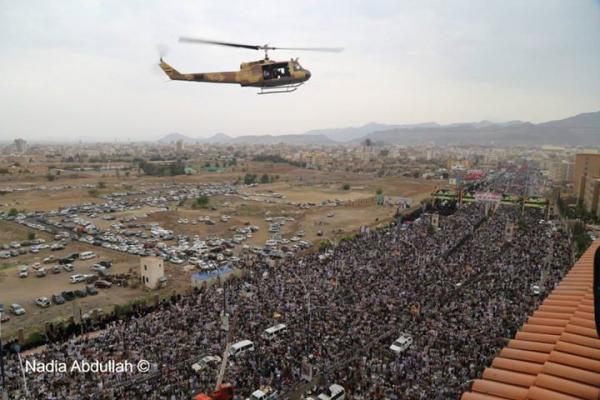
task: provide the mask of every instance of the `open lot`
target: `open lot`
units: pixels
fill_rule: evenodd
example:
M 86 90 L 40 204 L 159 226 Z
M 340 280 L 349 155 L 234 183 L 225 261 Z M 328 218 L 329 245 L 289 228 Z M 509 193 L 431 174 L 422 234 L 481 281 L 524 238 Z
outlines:
M 201 208 L 195 207 L 193 198 L 182 202 L 169 202 L 167 210 L 161 211 L 156 207 L 144 205 L 138 209 L 112 213 L 109 221 L 101 215 L 95 217 L 81 216 L 102 230 L 108 230 L 120 219 L 135 219 L 136 223 L 149 225 L 155 223 L 173 233 L 199 237 L 203 240 L 213 237 L 232 239 L 232 228 L 254 225 L 259 228 L 244 244 L 262 247 L 274 235 L 269 231 L 270 219 L 282 221 L 280 236 L 289 239 L 304 231 L 303 239 L 315 243 L 325 239 L 335 240 L 348 235 L 365 225 L 375 225 L 389 220 L 397 211 L 393 206 L 355 205 L 350 202 L 373 198 L 379 188 L 386 195 L 411 198 L 414 205 L 430 194 L 439 183 L 398 177 L 386 178 L 347 174 L 329 174 L 286 166 L 258 164 L 254 166 L 259 174 L 264 171 L 280 176 L 276 182 L 248 187 L 240 184 L 235 195 L 211 195 L 208 206 Z M 72 301 L 42 309 L 34 304 L 35 298 L 84 287 L 85 283 L 71 284 L 67 276 L 77 273 L 90 273 L 90 266 L 100 260 L 113 260 L 112 274 L 138 273 L 140 256 L 74 241 L 59 251 L 42 250 L 36 254 L 28 253 L 0 261 L 0 302 L 7 306 L 13 303 L 21 304 L 28 312 L 23 316 L 11 316 L 11 320 L 3 325 L 3 332 L 10 337 L 19 328 L 24 328 L 26 332 L 49 321 L 71 316 L 73 311 Z M 89 174 L 76 178 L 62 177 L 56 181 L 35 185 L 36 177 L 21 186 L 29 189 L 0 195 L 0 211 L 14 208 L 27 211 L 48 211 L 84 203 L 105 203 L 101 195 L 127 191 L 142 191 L 170 184 L 192 185 L 213 182 L 234 182 L 242 172 L 222 174 L 203 173 L 199 175 L 164 178 L 145 177 L 139 178 L 117 178 L 100 174 Z M 74 262 L 74 272 L 49 273 L 45 278 L 38 278 L 32 269 L 28 278 L 18 278 L 18 266 L 32 265 L 51 255 L 57 258 L 76 252 L 95 251 L 96 259 Z M 109 312 L 115 306 L 150 294 L 140 288 L 113 287 L 109 289 L 100 289 L 98 294 L 76 300 L 84 312 L 97 307 Z M 165 271 L 170 284 L 161 292 L 183 291 L 189 288 L 190 273 L 184 271 L 183 266 L 165 262 Z M 13 222 L 0 221 L 0 244 L 26 240 L 31 229 Z M 36 231 L 37 237 L 45 239 L 49 245 L 55 240 L 52 234 Z M 238 254 L 242 247 L 238 243 L 233 250 Z M 102 187 L 93 192 L 93 186 L 100 182 Z M 215 225 L 208 225 L 203 220 L 208 217 Z M 134 203 L 139 196 L 130 196 L 130 201 Z M 223 215 L 230 217 L 226 222 L 220 221 Z M 347 191 L 342 188 L 344 184 L 351 186 Z M 135 228 L 136 231 L 149 231 L 143 228 Z

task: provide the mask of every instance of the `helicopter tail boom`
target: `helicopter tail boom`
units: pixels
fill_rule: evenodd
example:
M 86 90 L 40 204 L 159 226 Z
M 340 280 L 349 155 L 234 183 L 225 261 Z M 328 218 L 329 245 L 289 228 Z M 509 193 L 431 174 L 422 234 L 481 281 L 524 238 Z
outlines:
M 235 83 L 240 84 L 241 82 L 238 76 L 238 72 L 217 72 L 197 73 L 183 74 L 168 64 L 161 58 L 159 65 L 161 68 L 171 80 L 194 81 L 201 82 L 224 83 Z
M 171 80 L 192 80 L 184 74 L 182 74 L 174 68 L 168 64 L 161 58 L 160 61 L 159 65 L 160 67 L 166 74 Z

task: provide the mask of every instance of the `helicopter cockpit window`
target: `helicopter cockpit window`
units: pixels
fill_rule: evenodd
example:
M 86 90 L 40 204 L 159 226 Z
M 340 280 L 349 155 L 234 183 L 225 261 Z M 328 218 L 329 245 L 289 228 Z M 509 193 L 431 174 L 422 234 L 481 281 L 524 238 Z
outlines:
M 282 79 L 280 78 L 290 77 L 290 72 L 289 67 L 287 63 L 283 64 L 275 64 L 267 65 L 263 66 L 263 78 L 266 80 Z
M 292 64 L 294 65 L 294 71 L 301 71 L 302 69 L 303 68 L 299 65 L 301 64 L 296 63 Z

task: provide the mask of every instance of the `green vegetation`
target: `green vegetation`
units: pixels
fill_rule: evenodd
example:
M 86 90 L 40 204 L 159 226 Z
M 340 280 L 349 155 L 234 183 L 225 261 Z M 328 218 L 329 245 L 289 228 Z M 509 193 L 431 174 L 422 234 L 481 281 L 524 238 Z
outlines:
M 47 180 L 51 182 L 55 180 L 56 178 L 56 176 L 51 174 L 47 174 L 46 177 Z
M 32 241 L 32 240 L 36 239 L 36 233 L 31 231 L 29 232 L 28 233 L 28 240 Z
M 286 159 L 278 155 L 266 155 L 262 154 L 260 155 L 256 155 L 253 159 L 253 161 L 261 162 L 284 163 L 301 168 L 304 168 L 307 164 L 302 162 L 297 162 Z
M 208 196 L 204 195 L 200 195 L 196 200 L 196 206 L 202 208 L 206 208 L 208 205 L 210 200 Z
M 106 183 L 102 181 L 99 181 L 96 186 L 98 186 L 96 187 L 102 189 L 106 188 Z
M 587 223 L 600 223 L 598 217 L 592 213 L 586 210 L 583 204 L 579 203 L 574 206 L 569 206 L 565 201 L 565 200 L 560 197 L 557 200 L 557 206 L 561 215 L 565 218 L 570 219 L 579 219 Z
M 575 252 L 576 258 L 579 258 L 587 249 L 591 244 L 592 240 L 588 233 L 586 232 L 585 227 L 585 223 L 581 222 L 577 222 L 573 227 L 573 242 L 575 246 Z
M 92 197 L 96 197 L 100 194 L 99 193 L 98 189 L 90 189 L 89 191 L 88 189 L 88 194 Z
M 185 175 L 185 165 L 183 161 L 179 160 L 167 164 L 161 163 L 153 163 L 147 162 L 142 160 L 139 164 L 139 166 L 143 171 L 146 175 L 153 176 L 168 176 Z
M 45 334 L 38 331 L 34 331 L 36 332 L 32 332 L 27 338 L 26 341 L 27 345 L 31 348 L 40 346 L 45 344 L 46 342 L 46 336 Z
M 9 170 L 8 169 L 3 167 L 4 168 L 0 168 L 0 175 L 4 175 L 9 173 Z
M 270 182 L 269 175 L 267 174 L 263 174 L 260 179 L 260 183 L 265 184 Z
M 428 224 L 427 229 L 428 236 L 429 235 L 433 235 L 434 234 L 436 230 L 434 226 L 432 224 Z
M 7 263 L 0 263 L 0 271 L 10 268 L 11 268 L 17 265 L 17 262 L 9 262 Z
M 248 185 L 256 183 L 257 177 L 257 176 L 258 175 L 254 174 L 247 173 L 244 178 L 244 182 L 247 186 Z
M 333 244 L 331 241 L 327 240 L 322 240 L 319 244 L 319 251 L 325 251 L 329 249 L 333 248 Z
M 351 186 L 349 183 L 345 183 L 342 185 L 342 189 L 345 191 L 346 191 L 350 190 Z
M 383 194 L 383 190 L 380 188 L 379 187 L 376 191 L 377 196 L 378 195 L 382 195 Z
M 14 217 L 15 216 L 18 214 L 18 210 L 15 208 L 11 208 L 8 213 L 8 216 Z

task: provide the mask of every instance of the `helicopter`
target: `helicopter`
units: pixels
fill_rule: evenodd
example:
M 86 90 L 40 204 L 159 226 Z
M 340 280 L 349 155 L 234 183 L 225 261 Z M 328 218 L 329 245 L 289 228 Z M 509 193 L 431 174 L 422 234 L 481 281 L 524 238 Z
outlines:
M 268 45 L 251 45 L 217 41 L 187 37 L 180 37 L 178 42 L 214 45 L 241 48 L 264 51 L 264 59 L 256 61 L 245 62 L 240 65 L 240 71 L 191 73 L 181 73 L 171 66 L 161 57 L 159 66 L 171 80 L 239 84 L 243 87 L 256 87 L 260 88 L 259 94 L 288 93 L 296 90 L 311 77 L 310 71 L 302 67 L 297 58 L 293 58 L 288 61 L 274 61 L 269 58 L 268 52 L 274 50 L 286 50 L 332 52 L 341 52 L 344 48 L 322 47 L 276 47 Z

